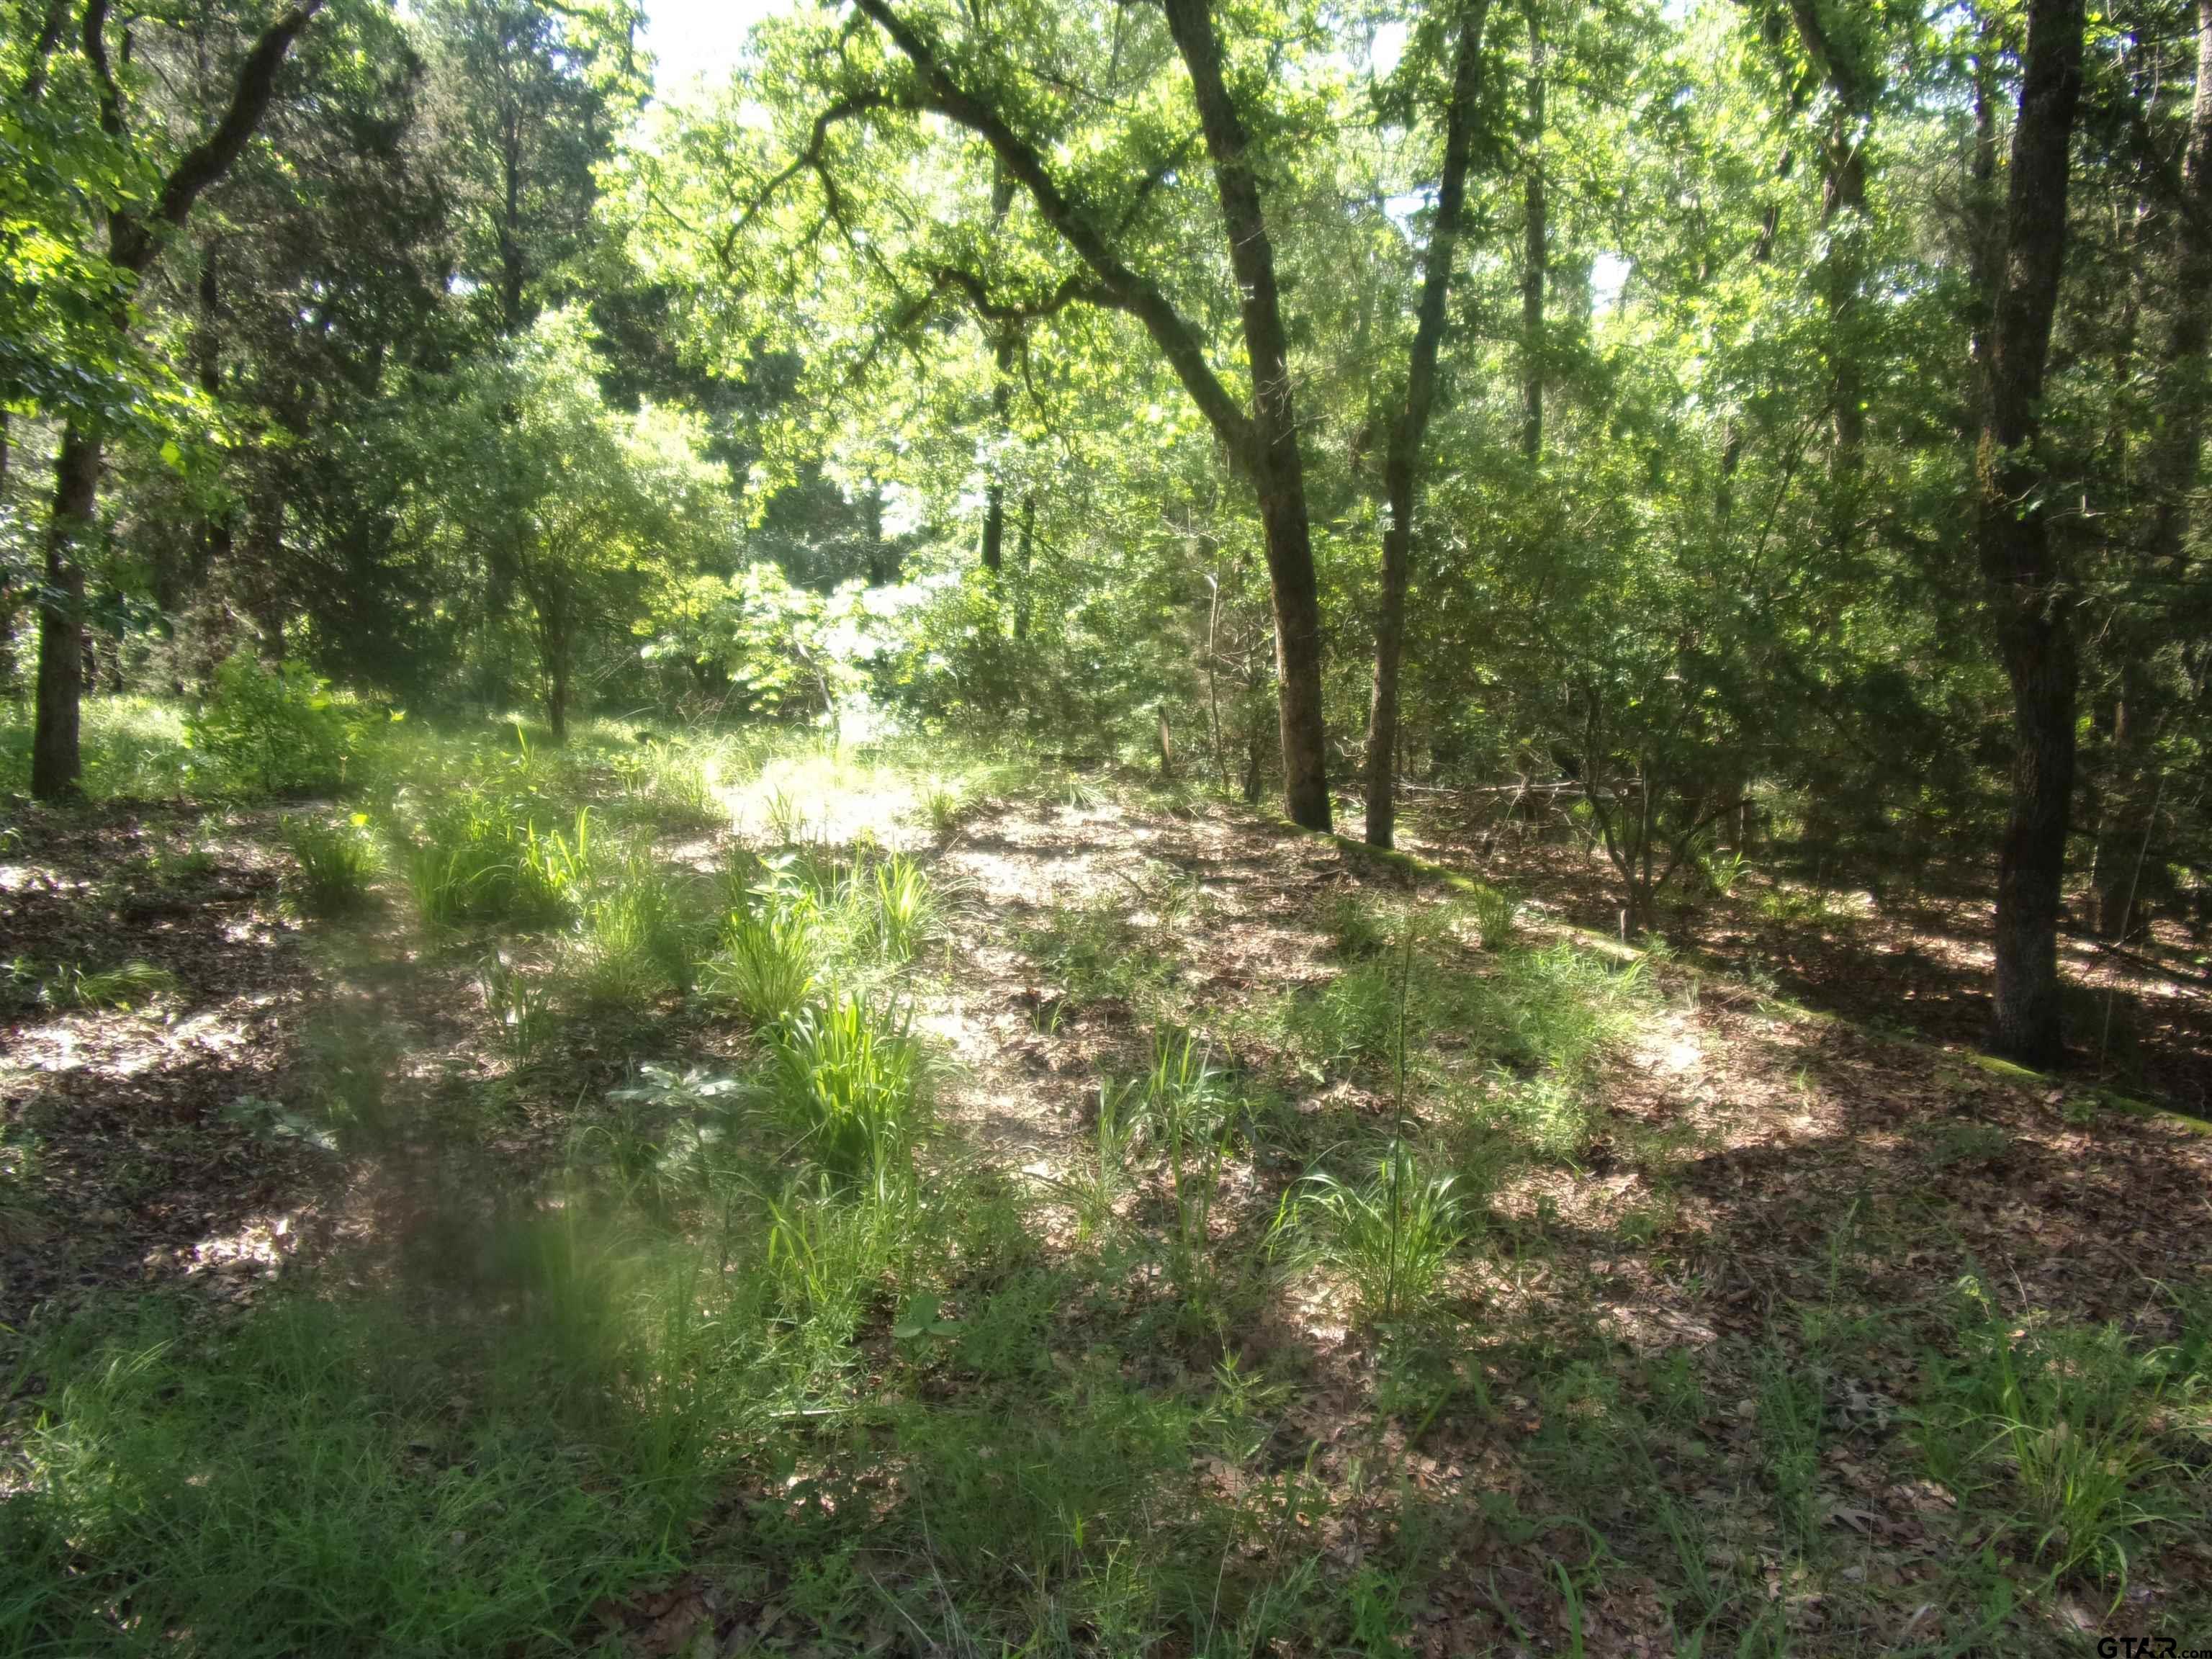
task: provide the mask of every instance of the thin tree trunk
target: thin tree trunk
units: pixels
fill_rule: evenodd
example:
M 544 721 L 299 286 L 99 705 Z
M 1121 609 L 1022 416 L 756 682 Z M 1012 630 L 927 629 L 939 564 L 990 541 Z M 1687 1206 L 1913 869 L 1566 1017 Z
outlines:
M 1996 21 L 1985 15 L 1978 22 L 1978 46 L 1973 62 L 1974 145 L 1969 165 L 1967 276 L 1969 290 L 1971 392 L 1977 421 L 1988 407 L 1988 378 L 1996 286 L 1995 276 L 2003 228 L 2003 204 L 1997 184 L 1996 79 L 2001 50 Z
M 1251 451 L 1247 464 L 1258 495 L 1272 588 L 1277 647 L 1279 714 L 1287 815 L 1303 827 L 1325 830 L 1333 827 L 1322 690 L 1321 613 L 1288 356 L 1273 250 L 1246 133 L 1224 80 L 1220 47 L 1206 0 L 1164 0 L 1168 26 L 1189 73 L 1224 216 L 1231 264 L 1239 286 L 1243 332 L 1252 381 Z
M 1995 1048 L 2021 1064 L 2049 1068 L 2063 1058 L 2057 940 L 2075 765 L 2074 714 L 2078 671 L 2072 611 L 2045 517 L 2046 467 L 2039 446 L 2041 394 L 2066 246 L 2070 142 L 2081 89 L 2084 0 L 2029 0 L 2024 72 L 2013 147 L 2002 264 L 1990 336 L 1989 392 L 1976 459 L 1976 540 L 2001 653 L 2012 689 L 2015 726 L 2011 805 L 2001 852 L 1996 923 Z
M 72 420 L 64 426 L 56 464 L 56 483 L 46 549 L 44 582 L 38 605 L 40 621 L 31 792 L 39 799 L 52 799 L 76 795 L 81 786 L 80 713 L 83 684 L 82 628 L 85 588 L 82 555 L 98 532 L 95 519 L 102 445 Z
M 1472 127 L 1480 88 L 1482 35 L 1487 0 L 1473 0 L 1462 23 L 1455 56 L 1436 216 L 1425 258 L 1424 280 L 1409 361 L 1404 405 L 1392 433 L 1384 465 L 1389 520 L 1382 544 L 1382 589 L 1376 619 L 1375 657 L 1365 757 L 1365 840 L 1384 848 L 1394 844 L 1397 752 L 1400 745 L 1400 684 L 1413 520 L 1423 442 L 1434 403 L 1436 365 L 1445 326 L 1449 288 L 1463 207 L 1465 179 L 1472 147 Z
M 986 487 L 986 507 L 980 547 L 980 563 L 994 579 L 1001 574 L 1005 526 L 1004 486 L 994 470 Z M 992 428 L 994 439 L 1002 445 L 1006 434 L 1011 399 L 1011 373 L 1016 345 L 1010 329 L 1002 328 L 994 347 L 994 379 L 992 397 Z
M 1542 151 L 1546 119 L 1546 52 L 1540 0 L 1523 0 L 1530 55 L 1526 130 L 1523 141 L 1527 170 L 1524 188 L 1524 242 L 1522 281 L 1522 368 L 1521 447 L 1525 459 L 1535 462 L 1541 455 L 1545 388 L 1544 322 L 1547 261 L 1547 202 Z
M 255 626 L 258 650 L 264 660 L 274 665 L 281 663 L 285 654 L 285 629 L 289 613 L 282 574 L 286 499 L 276 482 L 265 477 L 252 493 L 246 510 L 243 580 L 249 614 Z
M 1017 541 L 1018 583 L 1013 623 L 1013 637 L 1018 641 L 1026 640 L 1030 628 L 1032 614 L 1031 581 L 1032 578 L 1035 505 L 1034 491 L 1026 491 L 1024 496 Z
M 863 532 L 867 545 L 866 559 L 870 586 L 887 586 L 897 580 L 899 571 L 895 545 L 884 538 L 883 527 L 883 491 L 880 483 L 872 478 L 867 480 L 860 495 Z
M 994 443 L 1001 452 L 1008 441 L 1012 370 L 1017 343 L 1014 324 L 1003 321 L 995 326 L 994 343 L 994 373 L 991 401 L 991 432 Z M 1005 488 L 997 469 L 999 456 L 995 454 L 986 490 L 986 507 L 980 548 L 981 564 L 994 579 L 1002 573 L 1005 522 Z M 993 192 L 994 230 L 1002 227 L 1012 204 L 1016 183 L 1001 162 L 995 167 Z

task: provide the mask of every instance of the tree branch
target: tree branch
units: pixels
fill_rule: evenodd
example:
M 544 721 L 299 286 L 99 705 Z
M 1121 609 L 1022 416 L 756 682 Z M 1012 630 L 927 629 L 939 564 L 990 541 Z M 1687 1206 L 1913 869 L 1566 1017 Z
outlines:
M 919 73 L 922 88 L 920 103 L 985 140 L 1012 177 L 1030 195 L 1043 219 L 1096 275 L 1115 307 L 1133 316 L 1146 329 L 1192 398 L 1231 452 L 1248 463 L 1255 459 L 1251 421 L 1212 368 L 1200 336 L 1155 282 L 1125 264 L 1092 221 L 1090 212 L 1053 178 L 1036 147 L 1018 136 L 991 103 L 962 86 L 929 40 L 885 0 L 854 0 L 859 10 L 877 24 Z
M 119 220 L 111 231 L 114 262 L 135 272 L 143 272 L 156 252 L 156 230 L 181 228 L 200 195 L 228 172 L 256 131 L 273 98 L 276 76 L 295 40 L 323 7 L 325 0 L 301 0 L 264 29 L 240 66 L 230 103 L 215 130 L 181 156 L 167 178 L 148 222 Z M 106 0 L 87 0 L 87 52 L 105 77 L 106 60 L 95 20 L 104 26 Z

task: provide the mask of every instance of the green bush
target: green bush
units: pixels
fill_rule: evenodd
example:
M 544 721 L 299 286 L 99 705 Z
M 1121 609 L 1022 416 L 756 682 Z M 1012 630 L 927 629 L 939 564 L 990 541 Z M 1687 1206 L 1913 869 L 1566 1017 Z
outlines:
M 332 694 L 327 682 L 294 662 L 271 667 L 241 650 L 217 666 L 214 692 L 184 723 L 187 745 L 206 761 L 210 778 L 221 791 L 253 794 L 312 795 L 335 793 L 345 784 L 349 764 L 360 744 L 359 722 Z

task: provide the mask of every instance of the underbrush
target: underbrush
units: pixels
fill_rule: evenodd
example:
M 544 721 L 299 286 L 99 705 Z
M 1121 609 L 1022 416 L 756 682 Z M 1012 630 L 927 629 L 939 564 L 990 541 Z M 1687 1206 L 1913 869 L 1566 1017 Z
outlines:
M 381 1300 L 282 1296 L 223 1329 L 159 1302 L 64 1334 L 35 1359 L 48 1383 L 40 1419 L 18 1446 L 24 1485 L 0 1504 L 0 1645 L 22 1654 L 153 1651 L 470 1653 L 496 1650 L 526 1632 L 572 1629 L 592 1599 L 671 1568 L 724 1462 L 743 1356 L 689 1304 L 699 1285 L 661 1263 L 592 1260 L 590 1242 L 549 1237 L 515 1244 L 530 1269 L 510 1285 L 526 1310 L 505 1318 L 479 1305 L 464 1320 Z
M 1219 900 L 1164 862 L 1104 900 L 1045 915 L 1018 938 L 1045 984 L 1020 1059 L 1083 1090 L 1070 1155 L 1002 1172 L 957 1133 L 970 1080 L 928 1038 L 968 963 L 955 942 L 988 925 L 922 854 L 823 836 L 823 807 L 794 796 L 744 845 L 702 843 L 737 779 L 854 777 L 937 838 L 957 841 L 981 780 L 934 824 L 928 763 L 586 728 L 558 753 L 516 733 L 377 738 L 358 787 L 425 927 L 327 929 L 331 951 L 404 951 L 434 1011 L 376 988 L 319 1001 L 285 1071 L 221 1109 L 224 1123 L 359 1174 L 387 1229 L 234 1305 L 149 1292 L 9 1336 L 6 1454 L 0 1464 L 0 1650 L 27 1654 L 661 1651 L 1240 1656 L 1627 1646 L 1684 1653 L 2063 1650 L 2057 1625 L 2172 1583 L 2201 1545 L 2211 1328 L 2197 1304 L 2173 1310 L 2171 1340 L 2033 1317 L 1972 1286 L 1939 1308 L 1894 1309 L 1847 1238 L 1814 1296 L 1777 1252 L 1741 1297 L 1671 1203 L 1660 1158 L 1626 1158 L 1613 1221 L 1564 1197 L 1612 1135 L 1605 1073 L 1657 1008 L 1650 973 L 1528 937 L 1510 906 L 1348 897 L 1316 920 L 1310 986 L 1212 1006 L 1192 950 Z M 343 911 L 378 865 L 367 826 L 301 812 L 288 830 L 298 910 Z M 46 1147 L 23 1133 L 0 1143 L 0 1236 L 54 1227 Z M 1914 1137 L 1913 1163 L 1947 1175 L 2004 1158 L 2003 1134 L 1972 1123 Z M 127 961 L 108 994 L 161 1006 L 177 989 Z M 1049 1029 L 1063 1007 L 1103 1011 L 1070 1034 Z
M 192 793 L 195 757 L 186 741 L 184 711 L 174 703 L 138 696 L 95 696 L 84 699 L 80 713 L 80 742 L 83 791 L 90 799 L 167 799 Z M 29 791 L 32 738 L 31 708 L 26 701 L 11 701 L 0 709 L 0 791 L 18 794 Z

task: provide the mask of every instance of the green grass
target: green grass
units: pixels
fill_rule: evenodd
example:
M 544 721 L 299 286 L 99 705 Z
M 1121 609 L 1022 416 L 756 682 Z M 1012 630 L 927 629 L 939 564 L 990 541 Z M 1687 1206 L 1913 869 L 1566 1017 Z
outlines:
M 894 964 L 908 961 L 934 936 L 938 927 L 936 905 L 927 877 L 910 859 L 896 855 L 873 866 L 872 875 L 881 959 Z
M 1929 1353 L 1916 1433 L 1930 1471 L 1998 1536 L 2014 1540 L 2057 1585 L 2076 1581 L 2124 1595 L 2136 1553 L 2153 1531 L 2191 1511 L 2195 1500 L 2182 1491 L 2188 1468 L 2177 1434 L 2188 1434 L 2188 1402 L 2201 1402 L 2208 1381 L 2203 1346 L 2140 1351 L 2115 1327 L 2082 1328 L 2035 1322 L 2022 1327 L 1998 1311 L 1971 1279 L 1964 1286 L 1948 1351 Z
M 1364 1181 L 1348 1182 L 1325 1172 L 1310 1178 L 1302 1194 L 1285 1201 L 1285 1219 L 1304 1232 L 1303 1257 L 1344 1283 L 1362 1320 L 1376 1324 L 1419 1319 L 1437 1292 L 1446 1266 L 1466 1231 L 1452 1176 L 1427 1171 L 1410 1148 L 1394 1140 Z
M 707 914 L 702 897 L 651 854 L 634 849 L 622 854 L 574 860 L 579 875 L 560 888 L 581 913 L 567 969 L 585 1003 L 597 1007 L 637 1010 L 665 994 L 689 992 L 695 982 L 705 940 L 698 918 Z M 585 825 L 580 818 L 578 847 L 585 846 Z
M 476 981 L 487 1012 L 495 1024 L 500 1046 L 519 1066 L 535 1064 L 550 1053 L 559 1030 L 559 1011 L 550 985 L 520 969 L 495 952 L 479 966 Z
M 219 1332 L 161 1302 L 49 1343 L 40 1361 L 48 1380 L 42 1419 L 21 1448 L 21 1488 L 0 1504 L 0 1647 L 23 1655 L 196 1651 L 240 1656 L 346 1651 L 454 1655 L 498 1650 L 522 1636 L 578 1629 L 592 1599 L 665 1571 L 710 1487 L 731 1422 L 711 1385 L 714 1343 L 673 1306 L 699 1285 L 654 1282 L 639 1266 L 559 1240 L 535 1242 L 512 1287 L 527 1310 L 505 1317 L 481 1306 L 459 1320 L 380 1301 L 280 1296 Z
M 1115 1000 L 1136 1008 L 1146 1008 L 1173 975 L 1173 963 L 1125 913 L 1120 900 L 1110 896 L 1091 903 L 1053 909 L 1042 927 L 1025 930 L 1018 937 L 1018 946 L 1063 988 L 1068 1000 L 1079 1006 Z
M 423 921 L 431 927 L 452 927 L 473 922 L 502 922 L 522 926 L 551 926 L 574 915 L 590 878 L 593 839 L 589 810 L 577 811 L 570 831 L 550 826 L 526 800 L 486 793 L 457 794 L 441 805 L 403 850 L 404 868 Z
M 770 1089 L 775 1111 L 794 1139 L 794 1149 L 839 1182 L 882 1194 L 902 1188 L 913 1179 L 913 1152 L 923 1126 L 927 1104 L 920 1048 L 910 1031 L 910 1017 L 890 1005 L 848 994 L 820 1006 L 806 1006 L 786 1018 L 777 1029 Z
M 1486 885 L 1478 885 L 1465 902 L 1482 948 L 1487 951 L 1504 951 L 1511 946 L 1516 936 L 1521 902 L 1510 893 Z
M 73 970 L 63 977 L 58 1000 L 70 1006 L 88 1010 L 139 1011 L 177 996 L 181 986 L 171 970 L 141 961 L 132 961 L 112 969 L 87 973 Z
M 798 1011 L 815 991 L 818 970 L 817 949 L 807 918 L 779 907 L 765 906 L 732 915 L 724 933 L 720 950 L 703 965 L 702 988 L 711 1000 L 729 1003 L 756 1026 L 769 1027 Z
M 195 793 L 195 757 L 185 740 L 184 711 L 175 704 L 143 696 L 101 695 L 86 698 L 82 705 L 80 737 L 83 792 L 91 799 L 169 799 Z M 0 791 L 19 794 L 29 789 L 32 732 L 28 701 L 15 701 L 0 707 Z
M 1215 902 L 1164 862 L 1098 904 L 1046 913 L 1020 942 L 1069 1003 L 1127 1005 L 1048 1043 L 1015 1035 L 1062 1100 L 1097 1099 L 1039 1171 L 1000 1172 L 934 1118 L 971 1080 L 939 1069 L 913 1011 L 941 1009 L 977 919 L 912 858 L 821 839 L 862 790 L 909 836 L 945 758 L 918 746 L 854 752 L 580 725 L 564 750 L 508 727 L 377 733 L 360 785 L 401 866 L 428 848 L 460 863 L 424 918 L 466 939 L 349 930 L 316 957 L 368 962 L 361 987 L 319 998 L 289 1062 L 220 1116 L 379 1195 L 380 1231 L 239 1302 L 136 1292 L 3 1336 L 8 1439 L 0 1472 L 0 1650 L 38 1654 L 544 1653 L 613 1649 L 605 1609 L 702 1583 L 753 1633 L 735 1651 L 1393 1656 L 1451 1642 L 1595 1651 L 1628 1625 L 1662 1650 L 1705 1654 L 2038 1647 L 2067 1605 L 2102 1610 L 2130 1589 L 2185 1614 L 2201 1517 L 2212 1320 L 2174 1308 L 2166 1345 L 1990 1306 L 1870 1311 L 1838 1243 L 1824 1302 L 1793 1304 L 1788 1249 L 1755 1271 L 1782 1297 L 1766 1320 L 1710 1305 L 1727 1273 L 1685 1239 L 1698 1206 L 1638 1153 L 1611 1221 L 1552 1200 L 1598 1139 L 1634 1132 L 1607 1107 L 1607 1072 L 1654 1008 L 1653 969 L 1485 928 L 1479 905 L 1352 893 L 1312 918 L 1329 977 L 1293 998 L 1224 995 L 1174 961 Z M 54 1237 L 73 1148 L 17 1121 L 0 1145 L 0 1240 Z M 800 843 L 770 854 L 707 849 L 693 786 L 769 772 Z M 1862 1480 L 1940 1487 L 1902 1583 L 1849 1518 Z M 1694 1340 L 1623 1319 L 1586 1253 L 1599 1247 L 1717 1335 Z M 1917 1163 L 1937 1173 L 2002 1159 L 2003 1131 L 1949 1119 L 1911 1131 Z M 1897 1401 L 1885 1429 L 1857 1429 L 1838 1408 L 1863 1384 Z M 459 1037 L 388 985 L 459 1004 Z
M 287 898 L 302 915 L 325 920 L 358 912 L 368 904 L 379 863 L 375 843 L 367 831 L 367 815 L 357 814 L 344 823 L 334 824 L 319 819 L 285 817 L 278 830 L 294 864 L 286 885 Z

